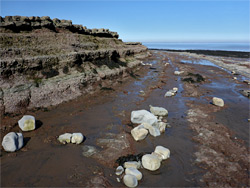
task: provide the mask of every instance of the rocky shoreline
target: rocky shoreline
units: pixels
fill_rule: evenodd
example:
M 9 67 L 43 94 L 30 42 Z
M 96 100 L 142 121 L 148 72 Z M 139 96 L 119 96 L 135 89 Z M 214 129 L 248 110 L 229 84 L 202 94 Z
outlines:
M 141 61 L 138 59 L 148 56 L 147 48 L 139 43 L 125 43 L 118 39 L 118 34 L 105 29 L 86 29 L 86 27 L 75 25 L 69 20 L 50 19 L 49 17 L 33 17 L 8 16 L 1 18 L 0 33 L 1 50 L 0 70 L 0 109 L 1 119 L 6 115 L 23 114 L 25 111 L 37 108 L 45 108 L 50 106 L 57 105 L 63 102 L 74 99 L 85 94 L 90 93 L 102 88 L 106 88 L 115 83 L 118 77 L 123 77 L 132 73 L 133 68 L 139 66 Z

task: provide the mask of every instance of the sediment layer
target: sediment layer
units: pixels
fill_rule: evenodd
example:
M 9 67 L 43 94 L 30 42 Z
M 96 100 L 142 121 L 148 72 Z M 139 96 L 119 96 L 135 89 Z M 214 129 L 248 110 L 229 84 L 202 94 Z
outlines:
M 126 75 L 130 70 L 141 63 L 138 59 L 148 55 L 147 48 L 139 43 L 125 43 L 118 39 L 118 35 L 103 29 L 99 30 L 91 30 L 89 33 L 72 30 L 77 27 L 70 21 L 64 21 L 56 19 L 51 20 L 49 17 L 33 17 L 29 18 L 25 17 L 12 16 L 12 17 L 1 18 L 0 35 L 1 50 L 0 51 L 1 58 L 0 63 L 0 107 L 1 115 L 8 114 L 21 114 L 27 109 L 46 107 L 59 104 L 95 90 L 97 85 L 101 88 L 115 81 L 118 76 Z M 12 22 L 16 25 L 10 24 Z

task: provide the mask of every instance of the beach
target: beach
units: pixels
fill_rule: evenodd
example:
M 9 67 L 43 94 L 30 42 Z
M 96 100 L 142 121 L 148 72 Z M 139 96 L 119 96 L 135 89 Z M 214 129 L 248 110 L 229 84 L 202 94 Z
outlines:
M 148 153 L 159 145 L 169 148 L 171 155 L 169 159 L 163 161 L 159 170 L 152 172 L 145 169 L 141 169 L 144 178 L 140 181 L 140 187 L 196 187 L 201 186 L 220 187 L 224 186 L 231 187 L 249 186 L 248 176 L 249 158 L 249 121 L 249 97 L 242 95 L 241 91 L 250 89 L 246 80 L 250 80 L 249 68 L 250 62 L 247 58 L 224 57 L 204 55 L 184 52 L 173 52 L 154 50 L 150 50 L 150 56 L 141 59 L 142 65 L 135 68 L 132 74 L 116 78 L 116 82 L 110 84 L 107 88 L 85 95 L 64 103 L 44 109 L 27 111 L 26 113 L 35 116 L 40 123 L 36 130 L 31 132 L 23 132 L 25 144 L 21 150 L 14 153 L 7 153 L 1 149 L 1 186 L 44 186 L 67 187 L 79 186 L 84 187 L 121 187 L 125 185 L 117 181 L 117 177 L 114 172 L 117 166 L 116 160 L 120 157 L 129 154 L 136 155 L 143 152 Z M 164 133 L 157 137 L 148 136 L 143 140 L 136 142 L 131 135 L 131 131 L 135 125 L 131 124 L 131 111 L 143 109 L 149 110 L 149 105 L 163 107 L 168 110 L 167 122 L 170 126 L 166 129 Z M 86 140 L 80 145 L 61 145 L 56 138 L 62 133 L 75 131 L 81 132 L 86 136 Z M 225 103 L 224 107 L 219 107 L 212 104 L 212 97 L 221 97 Z M 171 97 L 164 97 L 165 93 L 175 87 L 179 88 L 177 94 Z M 2 136 L 8 131 L 18 131 L 18 126 L 12 126 L 2 129 Z M 90 156 L 85 155 L 86 147 L 94 147 L 96 152 Z M 5 116 L 4 122 L 14 118 Z M 197 74 L 201 76 L 203 80 L 198 80 Z M 175 71 L 181 71 L 179 75 L 174 74 Z

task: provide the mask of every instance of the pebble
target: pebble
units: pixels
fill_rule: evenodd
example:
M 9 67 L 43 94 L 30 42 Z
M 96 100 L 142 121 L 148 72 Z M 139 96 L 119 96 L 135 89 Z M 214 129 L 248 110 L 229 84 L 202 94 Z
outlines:
M 125 167 L 123 168 L 130 168 L 130 167 L 134 168 L 139 169 L 141 165 L 141 163 L 136 161 L 127 161 L 129 162 L 125 162 L 123 166 Z
M 66 144 L 71 142 L 71 140 L 72 134 L 70 133 L 67 133 L 63 134 L 58 137 L 58 141 L 63 144 Z
M 162 146 L 156 146 L 155 151 L 154 152 L 162 156 L 162 159 L 165 160 L 169 158 L 170 158 L 170 150 L 169 149 Z
M 118 176 L 122 174 L 124 172 L 124 168 L 122 166 L 118 166 L 116 169 L 115 175 L 116 174 Z
M 212 101 L 214 105 L 222 107 L 224 106 L 224 102 L 223 99 L 215 97 L 213 97 Z
M 124 184 L 128 187 L 133 188 L 137 186 L 138 185 L 138 181 L 136 177 L 133 175 L 128 174 L 124 176 L 123 179 Z
M 7 134 L 6 134 L 3 139 L 2 144 L 3 147 L 5 151 L 10 152 L 14 152 L 22 148 L 23 146 L 23 137 L 22 133 L 19 133 L 11 132 Z
M 142 164 L 145 169 L 152 171 L 154 171 L 160 168 L 161 162 L 158 157 L 154 156 L 156 155 L 149 154 L 147 154 L 143 156 L 142 159 Z
M 18 122 L 18 124 L 21 130 L 24 131 L 31 131 L 35 129 L 36 128 L 35 124 L 35 120 L 34 116 L 28 115 L 24 115 Z
M 71 143 L 79 144 L 82 143 L 82 142 L 84 138 L 85 137 L 81 134 L 83 133 L 73 133 L 71 139 Z
M 133 168 L 129 167 L 131 168 L 126 168 L 125 173 L 126 175 L 131 174 L 129 175 L 133 175 L 138 179 L 136 180 L 141 180 L 142 178 L 142 173 L 138 170 L 135 168 Z
M 147 136 L 148 132 L 148 130 L 140 126 L 138 126 L 136 127 L 131 130 L 131 134 L 136 141 L 142 140 Z

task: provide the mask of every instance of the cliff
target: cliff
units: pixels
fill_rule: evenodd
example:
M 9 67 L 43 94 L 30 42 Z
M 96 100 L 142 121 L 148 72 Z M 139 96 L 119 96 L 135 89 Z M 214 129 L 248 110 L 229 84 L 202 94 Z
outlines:
M 81 25 L 75 25 L 69 20 L 50 19 L 49 17 L 35 17 L 7 16 L 4 18 L 0 17 L 1 21 L 0 30 L 0 42 L 1 46 L 0 53 L 1 57 L 0 62 L 0 107 L 1 115 L 12 114 L 23 114 L 27 109 L 31 109 L 56 105 L 80 96 L 112 83 L 120 76 L 124 76 L 134 67 L 141 63 L 138 59 L 148 55 L 147 48 L 139 43 L 125 43 L 118 39 L 118 34 L 107 29 L 88 29 Z

